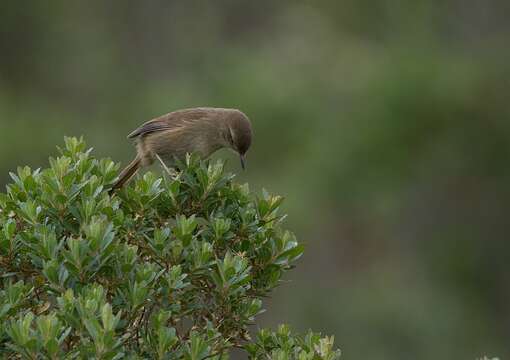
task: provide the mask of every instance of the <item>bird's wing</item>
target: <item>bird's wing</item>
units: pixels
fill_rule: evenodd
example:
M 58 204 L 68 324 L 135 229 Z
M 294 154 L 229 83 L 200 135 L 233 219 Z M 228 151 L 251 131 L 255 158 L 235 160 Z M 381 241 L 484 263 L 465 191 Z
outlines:
M 196 108 L 194 109 L 186 109 L 172 112 L 149 121 L 145 123 L 128 135 L 128 138 L 134 138 L 148 134 L 165 130 L 175 130 L 189 124 L 190 123 L 203 118 L 207 115 L 207 108 Z
M 146 135 L 146 134 L 154 132 L 169 129 L 172 127 L 166 122 L 161 120 L 155 119 L 156 120 L 152 120 L 145 123 L 128 135 L 128 138 L 137 138 L 135 137 Z

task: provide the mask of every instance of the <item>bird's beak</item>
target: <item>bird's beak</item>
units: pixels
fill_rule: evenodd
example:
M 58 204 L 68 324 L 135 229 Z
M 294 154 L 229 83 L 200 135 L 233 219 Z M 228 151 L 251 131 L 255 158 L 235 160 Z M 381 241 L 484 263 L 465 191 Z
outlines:
M 241 164 L 242 169 L 245 170 L 245 162 L 246 164 L 245 156 L 244 154 L 240 154 L 240 158 Z

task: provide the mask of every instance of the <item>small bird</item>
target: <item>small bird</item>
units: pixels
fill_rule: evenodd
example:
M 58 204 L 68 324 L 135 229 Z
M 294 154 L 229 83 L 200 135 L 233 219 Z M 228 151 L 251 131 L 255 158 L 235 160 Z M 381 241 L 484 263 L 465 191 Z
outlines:
M 250 120 L 244 113 L 236 109 L 201 107 L 178 110 L 148 121 L 128 135 L 128 139 L 135 139 L 137 151 L 135 159 L 120 173 L 119 178 L 113 186 L 110 192 L 120 188 L 132 178 L 140 168 L 148 166 L 158 159 L 171 166 L 176 159 L 184 160 L 187 153 L 196 153 L 202 158 L 206 158 L 216 151 L 222 148 L 231 148 L 240 155 L 242 169 L 245 169 L 245 160 L 246 154 L 251 144 L 252 136 L 252 129 Z

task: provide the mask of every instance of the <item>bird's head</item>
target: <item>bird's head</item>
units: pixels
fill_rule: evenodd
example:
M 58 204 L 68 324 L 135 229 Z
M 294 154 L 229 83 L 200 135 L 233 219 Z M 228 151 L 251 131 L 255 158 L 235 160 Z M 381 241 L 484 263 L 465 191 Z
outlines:
M 245 168 L 246 154 L 251 144 L 252 138 L 252 129 L 250 120 L 244 113 L 238 110 L 232 109 L 227 113 L 226 130 L 225 139 L 228 146 L 240 155 L 241 165 L 243 169 Z

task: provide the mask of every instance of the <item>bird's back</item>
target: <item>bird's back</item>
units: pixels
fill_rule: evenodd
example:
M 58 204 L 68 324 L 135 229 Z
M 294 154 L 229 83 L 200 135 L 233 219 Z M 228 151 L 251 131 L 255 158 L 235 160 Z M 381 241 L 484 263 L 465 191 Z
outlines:
M 235 110 L 233 109 L 205 107 L 200 107 L 198 108 L 191 108 L 174 111 L 148 121 L 143 124 L 138 128 L 128 135 L 128 138 L 134 138 L 158 131 L 166 130 L 170 130 L 190 125 L 195 122 L 212 120 L 220 118 L 227 112 Z

